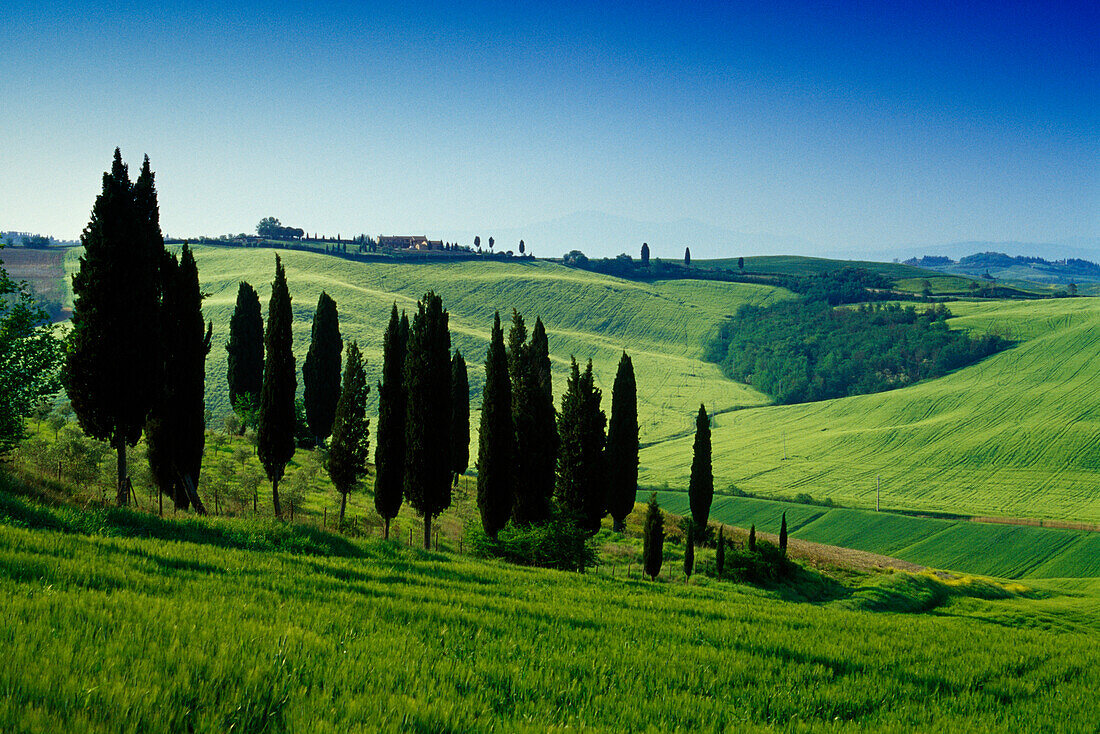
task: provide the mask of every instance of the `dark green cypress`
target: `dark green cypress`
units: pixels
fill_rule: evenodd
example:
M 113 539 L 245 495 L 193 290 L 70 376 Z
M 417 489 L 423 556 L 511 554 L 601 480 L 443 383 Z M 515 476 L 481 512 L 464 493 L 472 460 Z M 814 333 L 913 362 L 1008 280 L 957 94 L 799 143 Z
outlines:
M 296 424 L 295 399 L 297 384 L 292 332 L 292 306 L 285 273 L 280 257 L 276 254 L 276 272 L 269 303 L 265 343 L 265 358 L 263 382 L 260 395 L 258 437 L 258 456 L 272 485 L 273 506 L 276 517 L 281 517 L 278 487 L 286 466 L 295 453 L 294 433 Z
M 517 524 L 529 525 L 546 517 L 545 500 L 534 483 L 528 481 L 535 447 L 533 401 L 538 399 L 536 382 L 524 320 L 517 310 L 513 309 L 511 327 L 508 335 L 507 360 L 507 371 L 511 386 L 510 417 L 515 439 L 511 469 L 513 477 L 511 484 L 514 495 L 513 518 Z
M 453 475 L 453 486 L 457 486 L 459 476 L 465 473 L 468 467 L 469 459 L 470 427 L 470 395 L 467 366 L 460 351 L 455 351 L 451 361 L 451 381 L 452 403 L 451 432 L 452 445 L 451 452 L 451 467 Z
M 448 458 L 451 447 L 450 434 L 451 405 L 450 372 L 450 339 L 447 313 L 439 296 L 430 290 L 418 304 L 418 310 L 410 327 L 404 373 L 407 390 L 404 494 L 409 503 L 424 520 L 424 548 L 430 549 L 432 520 L 451 505 L 452 471 Z
M 710 423 L 704 405 L 701 405 L 696 420 L 696 432 L 694 442 L 689 488 L 689 503 L 693 521 L 698 529 L 705 528 L 709 518 L 709 513 L 713 498 L 713 483 L 711 437 Z
M 498 312 L 495 317 L 485 363 L 485 381 L 480 425 L 477 488 L 477 499 L 484 530 L 492 539 L 505 526 L 512 510 L 513 459 L 515 454 L 515 435 L 512 419 L 512 399 L 508 360 L 505 349 L 502 329 Z
M 404 368 L 408 339 L 408 321 L 403 313 L 399 318 L 397 307 L 394 302 L 390 320 L 384 335 L 383 352 L 382 381 L 378 382 L 379 400 L 379 415 L 375 456 L 375 506 L 384 523 L 384 537 L 388 539 L 390 522 L 398 514 L 402 501 L 404 489 L 406 395 Z
M 690 266 L 691 262 L 690 248 L 685 248 L 684 261 L 684 266 Z
M 717 541 L 715 561 L 717 575 L 720 579 L 724 571 L 725 557 L 725 541 L 723 529 L 720 525 Z
M 227 378 L 231 406 L 240 413 L 257 408 L 263 380 L 264 352 L 264 329 L 259 294 L 248 282 L 240 281 L 238 289 L 235 308 L 231 318 L 229 340 L 226 345 L 227 355 Z
M 749 551 L 756 551 L 756 536 L 755 525 L 751 524 L 748 539 L 748 547 L 747 545 Z
M 641 264 L 648 267 L 650 259 L 650 249 L 647 243 L 643 243 L 640 254 Z
M 561 442 L 558 464 L 557 495 L 562 506 L 576 518 L 580 526 L 591 532 L 599 530 L 601 519 L 606 512 L 606 478 L 604 450 L 606 417 L 600 409 L 601 391 L 595 387 L 591 360 L 589 360 L 584 373 L 580 372 L 574 358 L 559 418 L 559 434 Z
M 340 395 L 336 406 L 327 458 L 327 469 L 334 485 L 341 496 L 339 523 L 341 527 L 344 520 L 348 493 L 356 486 L 365 475 L 369 458 L 369 420 L 366 416 L 366 401 L 370 388 L 367 384 L 363 357 L 355 341 L 348 345 Z
M 207 512 L 197 492 L 205 443 L 205 361 L 210 349 L 212 325 L 204 322 L 201 308 L 203 297 L 193 253 L 185 243 L 179 259 L 167 253 L 163 256 L 160 279 L 161 286 L 160 327 L 164 360 L 162 388 L 146 426 L 146 437 L 151 471 L 160 491 L 171 496 L 177 509 L 185 510 L 193 506 L 201 515 Z
M 530 372 L 525 400 L 528 404 L 531 417 L 531 436 L 526 449 L 528 453 L 526 481 L 529 487 L 529 496 L 538 499 L 538 504 L 530 503 L 526 517 L 532 522 L 542 522 L 549 518 L 552 500 L 555 490 L 559 443 L 556 409 L 554 405 L 551 367 L 547 334 L 541 318 L 536 318 L 528 350 L 528 361 Z
M 781 525 L 779 535 L 779 547 L 782 553 L 786 555 L 788 542 L 788 537 L 786 517 L 784 512 L 781 519 Z
M 322 445 L 331 433 L 337 404 L 341 393 L 340 383 L 342 341 L 336 302 L 323 290 L 319 298 L 312 325 L 310 346 L 303 366 L 303 397 L 307 423 L 310 431 L 318 445 Z
M 694 556 L 695 534 L 695 528 L 694 524 L 689 524 L 685 540 L 685 544 L 683 564 L 685 577 L 689 579 L 694 569 Z
M 117 453 L 117 501 L 120 506 L 128 503 L 130 493 L 125 448 L 136 444 L 158 393 L 162 376 L 160 356 L 158 271 L 163 250 L 153 178 L 146 159 L 139 188 L 135 191 L 117 147 L 111 171 L 103 175 L 102 188 L 81 238 L 84 249 L 78 272 L 72 278 L 74 309 L 62 380 L 83 431 L 90 436 L 110 443 Z
M 654 580 L 659 575 L 663 561 L 663 544 L 664 540 L 663 517 L 657 502 L 655 491 L 649 500 L 643 533 L 643 563 L 644 573 Z
M 608 509 L 614 521 L 614 531 L 623 532 L 625 519 L 634 508 L 637 486 L 639 458 L 639 431 L 637 413 L 637 393 L 635 377 L 631 359 L 624 351 L 620 359 L 612 391 L 612 405 L 607 437 Z

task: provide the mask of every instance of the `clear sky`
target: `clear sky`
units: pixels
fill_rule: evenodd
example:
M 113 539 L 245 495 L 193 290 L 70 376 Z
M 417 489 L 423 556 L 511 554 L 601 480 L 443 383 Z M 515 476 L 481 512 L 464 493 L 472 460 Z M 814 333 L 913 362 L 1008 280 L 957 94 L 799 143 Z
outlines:
M 265 214 L 310 231 L 344 234 L 514 227 L 590 209 L 652 222 L 691 218 L 730 229 L 800 237 L 832 250 L 975 239 L 1044 241 L 1100 235 L 1100 17 L 1097 3 L 957 2 L 529 3 L 179 2 L 68 2 L 5 0 L 0 11 L 0 227 L 75 238 L 83 227 L 116 144 L 135 172 L 147 152 L 158 175 L 163 228 L 174 236 L 251 231 Z

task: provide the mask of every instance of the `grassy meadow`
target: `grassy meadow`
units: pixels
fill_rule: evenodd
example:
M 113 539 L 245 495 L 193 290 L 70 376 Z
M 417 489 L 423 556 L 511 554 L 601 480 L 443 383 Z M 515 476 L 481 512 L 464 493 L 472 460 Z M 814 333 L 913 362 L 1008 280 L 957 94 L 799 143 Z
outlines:
M 264 731 L 749 731 L 1095 731 L 1100 593 L 1095 581 L 1029 586 L 920 574 L 883 574 L 860 578 L 830 600 L 791 602 L 783 589 L 767 590 L 695 576 L 690 584 L 673 568 L 659 582 L 519 568 L 375 540 L 356 541 L 291 523 L 222 519 L 163 520 L 130 510 L 70 511 L 9 497 L 0 516 L 0 728 L 12 731 Z

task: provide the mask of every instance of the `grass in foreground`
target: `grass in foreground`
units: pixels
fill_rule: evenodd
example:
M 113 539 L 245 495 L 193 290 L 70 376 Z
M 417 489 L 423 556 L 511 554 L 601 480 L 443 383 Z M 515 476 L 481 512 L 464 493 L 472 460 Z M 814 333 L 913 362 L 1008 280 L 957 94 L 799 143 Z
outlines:
M 614 731 L 838 730 L 1085 731 L 1095 726 L 1095 690 L 1100 681 L 1095 584 L 1035 594 L 951 592 L 929 576 L 885 575 L 844 601 L 825 604 L 791 604 L 774 592 L 700 579 L 691 584 L 646 582 L 528 569 L 412 550 L 381 541 L 330 543 L 329 557 L 285 550 L 234 547 L 201 539 L 124 538 L 13 527 L 7 520 L 0 527 L 0 729 L 24 731 L 543 731 L 560 728 Z M 196 533 L 210 521 L 192 520 Z M 211 528 L 242 522 L 217 520 Z

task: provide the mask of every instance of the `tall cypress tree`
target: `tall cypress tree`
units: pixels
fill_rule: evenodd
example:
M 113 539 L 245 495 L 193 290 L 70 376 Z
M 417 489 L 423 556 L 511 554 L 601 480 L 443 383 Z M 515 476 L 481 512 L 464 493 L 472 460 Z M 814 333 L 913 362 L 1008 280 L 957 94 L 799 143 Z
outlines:
M 713 485 L 711 435 L 709 418 L 705 410 L 705 406 L 701 404 L 696 420 L 696 431 L 693 448 L 693 456 L 689 486 L 689 503 L 693 521 L 700 530 L 706 527 L 713 498 Z
M 751 524 L 749 533 L 747 546 L 749 551 L 756 551 L 756 537 L 755 524 Z
M 135 192 L 117 147 L 111 171 L 103 175 L 102 188 L 81 238 L 85 250 L 77 273 L 73 276 L 74 312 L 62 380 L 83 431 L 90 436 L 110 443 L 117 453 L 117 503 L 127 504 L 130 492 L 125 449 L 137 442 L 157 394 L 161 378 L 158 327 L 158 269 L 163 249 L 152 174 L 146 159 L 140 188 Z
M 485 382 L 481 415 L 478 463 L 478 504 L 485 532 L 492 538 L 504 527 L 512 511 L 513 493 L 513 458 L 515 454 L 515 432 L 513 427 L 511 387 L 509 381 L 509 366 L 504 344 L 504 339 L 498 311 L 495 317 L 485 363 Z
M 197 491 L 205 442 L 205 361 L 210 349 L 213 323 L 204 323 L 201 307 L 203 298 L 193 253 L 185 243 L 179 260 L 167 253 L 163 256 L 160 280 L 161 285 L 160 328 L 164 361 L 162 388 L 145 428 L 151 472 L 161 492 L 171 495 L 177 509 L 185 510 L 193 506 L 201 515 L 207 512 Z
M 450 373 L 450 339 L 447 313 L 439 296 L 430 290 L 418 304 L 418 310 L 410 327 L 404 373 L 407 389 L 405 467 L 405 497 L 424 521 L 424 548 L 430 548 L 432 520 L 451 505 L 452 474 L 449 460 L 451 404 Z
M 292 333 L 292 306 L 284 269 L 280 257 L 276 254 L 276 272 L 269 303 L 267 325 L 265 336 L 265 361 L 259 408 L 258 456 L 272 485 L 273 506 L 276 517 L 281 517 L 278 485 L 285 471 L 285 467 L 295 452 L 294 434 L 296 425 L 295 398 L 297 383 Z
M 457 486 L 459 476 L 467 471 L 469 460 L 470 425 L 470 397 L 467 367 L 461 352 L 456 350 L 451 361 L 451 382 L 452 404 L 451 433 L 452 444 L 451 455 L 451 467 L 453 475 L 453 485 Z
M 624 351 L 620 359 L 615 380 L 613 384 L 611 416 L 608 427 L 607 444 L 608 490 L 608 509 L 614 521 L 614 531 L 623 532 L 625 519 L 633 509 L 637 490 L 639 442 L 639 431 L 637 413 L 637 394 L 635 378 L 631 359 Z
M 577 519 L 580 526 L 593 533 L 599 529 L 600 521 L 606 511 L 604 448 L 604 429 L 606 418 L 600 409 L 601 391 L 595 387 L 591 359 L 582 374 L 574 358 L 559 418 L 559 433 L 561 444 L 558 461 L 557 494 L 560 504 Z
M 527 457 L 527 473 L 525 480 L 529 489 L 529 496 L 538 500 L 538 504 L 530 503 L 525 517 L 532 522 L 542 522 L 549 518 L 551 505 L 555 489 L 559 444 L 556 409 L 554 405 L 551 366 L 547 334 L 541 318 L 536 318 L 528 351 L 529 379 L 524 399 L 528 405 L 531 416 L 531 435 L 526 447 Z
M 366 416 L 366 401 L 370 388 L 367 384 L 363 357 L 355 341 L 348 344 L 341 390 L 335 413 L 327 459 L 327 469 L 334 485 L 341 496 L 339 523 L 341 527 L 344 520 L 348 493 L 356 486 L 365 474 L 369 457 L 369 420 Z
M 304 404 L 308 426 L 318 445 L 322 445 L 331 433 L 337 404 L 341 393 L 340 387 L 341 353 L 343 344 L 339 327 L 339 320 L 336 302 L 323 290 L 319 298 L 312 325 L 310 346 L 303 366 Z
M 786 555 L 788 540 L 788 533 L 785 512 L 782 513 L 780 532 L 779 535 L 779 547 L 782 553 Z
M 384 523 L 384 537 L 388 539 L 390 522 L 398 513 L 402 502 L 404 487 L 406 396 L 404 369 L 408 338 L 408 322 L 403 313 L 399 318 L 396 301 L 392 308 L 390 321 L 384 334 L 382 380 L 378 383 L 379 399 L 379 415 L 375 456 L 375 506 Z
M 514 520 L 520 525 L 528 525 L 545 517 L 544 496 L 540 494 L 537 486 L 528 481 L 534 452 L 535 430 L 533 403 L 538 399 L 535 375 L 524 320 L 517 310 L 513 309 L 511 327 L 508 335 L 507 362 L 507 373 L 511 384 L 510 420 L 514 434 L 515 443 L 510 470 L 512 474 L 511 486 L 514 497 L 512 510 Z
M 259 296 L 256 290 L 247 282 L 240 281 L 235 308 L 230 321 L 230 336 L 226 345 L 227 355 L 227 378 L 231 406 L 240 413 L 243 405 L 253 410 L 257 407 L 263 380 L 264 354 L 264 327 Z
M 663 544 L 664 540 L 663 517 L 657 502 L 655 491 L 649 500 L 643 533 L 643 566 L 645 574 L 650 576 L 654 581 L 659 574 L 663 561 Z

